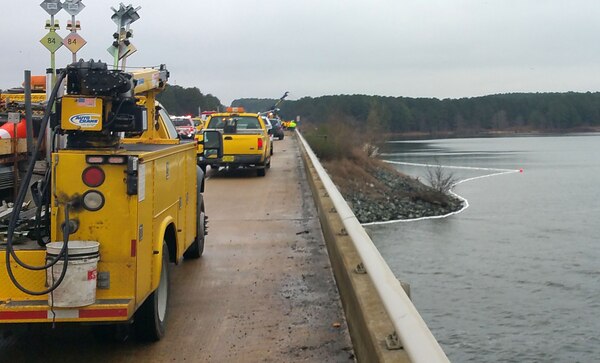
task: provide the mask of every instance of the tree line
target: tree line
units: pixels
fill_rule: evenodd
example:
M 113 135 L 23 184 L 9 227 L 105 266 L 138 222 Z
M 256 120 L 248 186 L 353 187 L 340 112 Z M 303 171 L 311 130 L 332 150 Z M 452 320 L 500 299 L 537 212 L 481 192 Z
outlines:
M 355 124 L 362 128 L 392 132 L 421 132 L 431 134 L 453 132 L 463 134 L 508 130 L 515 131 L 558 131 L 594 129 L 600 126 L 600 92 L 570 93 L 511 93 L 469 98 L 451 99 L 393 97 L 358 95 L 340 95 L 316 97 L 305 97 L 295 101 L 285 101 L 280 106 L 282 118 L 289 119 L 300 116 L 302 121 L 317 124 L 334 120 Z M 262 99 L 240 99 L 233 102 L 238 106 L 243 106 L 250 111 L 262 111 L 273 104 L 276 100 Z
M 232 102 L 231 107 L 244 107 L 245 111 L 254 113 L 263 112 L 270 110 L 277 100 L 273 99 L 261 98 L 262 99 L 256 98 L 246 98 L 242 99 L 237 99 Z
M 199 110 L 206 111 L 212 111 L 222 109 L 223 107 L 219 99 L 211 94 L 204 95 L 197 87 L 185 88 L 175 85 L 167 85 L 163 91 L 157 95 L 157 99 L 168 111 L 172 115 L 190 115 L 194 117 L 199 115 Z
M 332 121 L 339 121 L 352 124 L 362 129 L 397 133 L 418 132 L 430 134 L 443 133 L 473 134 L 490 131 L 560 131 L 597 129 L 600 125 L 600 92 L 568 93 L 521 93 L 501 94 L 470 98 L 450 99 L 398 97 L 358 95 L 338 95 L 315 97 L 305 97 L 295 101 L 286 100 L 279 105 L 281 118 L 293 119 L 298 115 L 303 122 L 317 124 Z M 170 85 L 156 97 L 172 115 L 198 115 L 199 110 L 224 110 L 223 106 L 218 98 L 210 94 L 203 94 L 197 87 L 187 88 Z M 272 99 L 246 98 L 232 101 L 232 106 L 242 106 L 249 112 L 262 112 L 270 109 L 278 100 Z

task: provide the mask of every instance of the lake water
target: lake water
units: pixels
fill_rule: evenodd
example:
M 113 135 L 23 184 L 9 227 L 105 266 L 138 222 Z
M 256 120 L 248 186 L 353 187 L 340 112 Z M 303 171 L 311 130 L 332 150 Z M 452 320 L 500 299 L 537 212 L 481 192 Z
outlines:
M 398 278 L 411 284 L 413 302 L 452 362 L 600 362 L 600 134 L 552 137 L 480 138 L 398 142 L 388 144 L 383 159 L 410 163 L 468 167 L 472 169 L 442 169 L 460 179 L 496 174 L 490 177 L 474 179 L 457 185 L 454 191 L 468 200 L 469 207 L 462 212 L 447 218 L 366 227 L 374 242 Z M 397 165 L 399 170 L 425 180 L 427 167 Z M 510 174 L 477 168 L 518 170 Z

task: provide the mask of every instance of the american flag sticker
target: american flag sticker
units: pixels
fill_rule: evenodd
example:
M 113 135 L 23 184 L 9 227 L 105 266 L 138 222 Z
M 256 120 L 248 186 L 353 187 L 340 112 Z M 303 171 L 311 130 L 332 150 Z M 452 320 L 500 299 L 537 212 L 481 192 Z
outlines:
M 96 98 L 78 98 L 76 102 L 77 104 L 77 106 L 84 107 L 96 107 Z
M 92 280 L 96 280 L 97 278 L 97 270 L 95 269 L 91 270 L 89 270 L 87 274 L 89 275 L 87 277 L 88 281 Z

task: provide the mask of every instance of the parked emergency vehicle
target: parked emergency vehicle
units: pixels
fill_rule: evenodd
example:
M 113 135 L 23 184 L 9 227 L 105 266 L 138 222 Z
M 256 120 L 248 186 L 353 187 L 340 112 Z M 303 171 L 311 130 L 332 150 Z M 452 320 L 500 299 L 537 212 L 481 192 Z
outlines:
M 173 123 L 180 137 L 188 139 L 193 139 L 196 133 L 196 128 L 193 119 L 189 116 L 176 116 L 172 118 Z

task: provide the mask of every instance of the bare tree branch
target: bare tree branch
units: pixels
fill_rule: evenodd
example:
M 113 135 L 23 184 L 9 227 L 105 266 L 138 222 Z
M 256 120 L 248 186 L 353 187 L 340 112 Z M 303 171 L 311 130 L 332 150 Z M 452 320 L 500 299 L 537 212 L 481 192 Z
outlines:
M 438 164 L 436 167 L 427 167 L 427 176 L 426 178 L 431 187 L 440 192 L 444 193 L 448 193 L 458 180 L 452 172 L 448 172 L 443 170 L 442 166 Z

